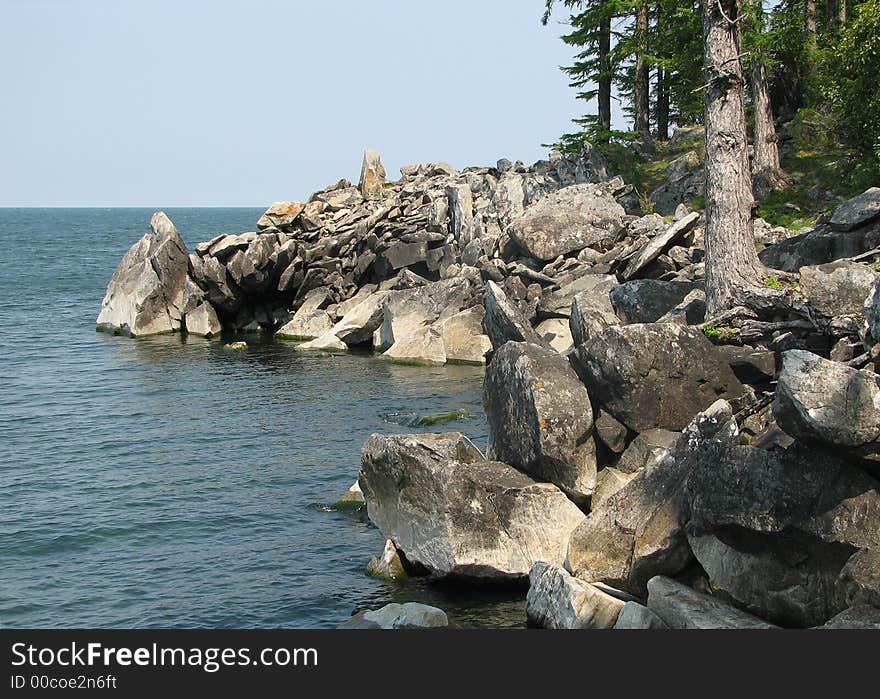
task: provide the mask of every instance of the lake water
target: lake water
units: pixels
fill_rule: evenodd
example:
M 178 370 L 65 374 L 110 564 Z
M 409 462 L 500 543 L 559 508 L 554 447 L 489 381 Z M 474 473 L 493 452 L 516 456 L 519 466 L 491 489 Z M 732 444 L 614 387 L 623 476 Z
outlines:
M 219 341 L 171 336 L 133 340 L 95 332 L 94 324 L 108 280 L 125 250 L 147 230 L 152 209 L 0 209 L 0 282 L 3 343 L 0 436 L 0 627 L 282 627 L 323 628 L 335 626 L 355 611 L 397 601 L 421 601 L 445 608 L 452 622 L 464 626 L 511 626 L 524 621 L 522 591 L 443 586 L 416 580 L 396 584 L 365 576 L 363 566 L 385 541 L 362 513 L 337 512 L 332 505 L 357 477 L 361 444 L 372 432 L 415 431 L 390 422 L 389 414 L 467 410 L 472 417 L 440 428 L 461 430 L 484 446 L 487 430 L 480 399 L 481 370 L 469 367 L 418 368 L 393 365 L 365 354 L 320 357 L 300 355 L 284 342 L 262 342 L 254 335 L 246 352 L 225 351 Z M 217 234 L 252 230 L 260 209 L 166 209 L 190 247 Z

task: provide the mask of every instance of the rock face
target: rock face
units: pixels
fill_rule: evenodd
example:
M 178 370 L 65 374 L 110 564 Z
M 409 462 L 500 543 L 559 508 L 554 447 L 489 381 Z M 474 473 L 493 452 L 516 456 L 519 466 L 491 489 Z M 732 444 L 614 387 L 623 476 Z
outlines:
M 539 480 L 552 482 L 577 501 L 583 501 L 592 494 L 596 481 L 596 463 L 595 444 L 592 436 L 593 416 L 588 393 L 566 360 L 553 351 L 523 342 L 507 342 L 494 355 L 487 369 L 484 386 L 484 402 L 490 430 L 488 457 L 507 463 Z
M 511 225 L 509 234 L 523 253 L 536 259 L 548 261 L 570 252 L 606 243 L 608 248 L 626 213 L 602 185 L 580 184 L 566 187 L 543 198 L 527 209 L 523 215 Z
M 740 397 L 745 391 L 728 365 L 702 333 L 695 329 L 666 323 L 611 326 L 591 338 L 590 342 L 578 346 L 572 356 L 573 365 L 586 385 L 591 397 L 618 420 L 637 433 L 654 427 L 680 431 L 695 414 L 707 407 L 720 397 L 730 400 Z
M 386 173 L 380 159 L 379 153 L 373 149 L 367 148 L 364 152 L 363 160 L 359 183 L 359 189 L 363 197 L 367 199 L 375 199 L 382 195 L 385 182 Z
M 436 628 L 448 626 L 448 617 L 441 609 L 419 603 L 409 602 L 403 604 L 391 603 L 377 610 L 369 610 L 356 614 L 337 628 L 341 629 L 407 629 Z
M 571 531 L 583 518 L 582 513 L 554 485 L 535 482 L 506 464 L 482 460 L 482 455 L 460 433 L 386 436 L 372 435 L 364 445 L 359 482 L 364 493 L 370 520 L 402 551 L 410 562 L 420 564 L 437 575 L 481 579 L 513 579 L 525 577 L 538 560 L 561 563 L 567 538 Z
M 685 483 L 693 463 L 690 457 L 696 446 L 708 441 L 728 442 L 738 434 L 730 405 L 723 401 L 718 401 L 692 421 L 665 458 L 639 472 L 624 486 L 601 503 L 573 532 L 569 541 L 565 566 L 574 576 L 584 579 L 603 582 L 636 595 L 644 596 L 648 579 L 656 575 L 676 575 L 693 559 L 686 540 L 685 527 L 688 517 Z
M 773 410 L 776 421 L 783 430 L 795 437 L 849 447 L 857 447 L 877 440 L 880 435 L 880 389 L 877 385 L 877 377 L 872 372 L 855 370 L 840 363 L 824 359 L 805 350 L 791 350 L 784 353 Z
M 189 261 L 189 253 L 177 230 L 164 212 L 157 212 L 151 217 L 151 231 L 132 246 L 121 260 L 108 286 L 97 321 L 98 329 L 140 336 L 181 331 L 182 324 L 183 298 Z
M 669 578 L 658 576 L 648 582 L 648 607 L 671 629 L 771 629 L 776 627 L 758 618 L 737 609 L 716 598 L 696 591 Z
M 830 223 L 834 229 L 842 231 L 849 231 L 867 224 L 880 215 L 880 187 L 872 187 L 861 194 L 840 205 L 833 214 Z
M 573 577 L 561 567 L 543 562 L 537 562 L 530 572 L 530 586 L 526 601 L 526 612 L 528 621 L 531 625 L 551 629 L 608 629 L 613 628 L 624 605 L 624 601 L 610 595 L 591 584 Z
M 442 338 L 446 360 L 450 363 L 473 364 L 485 364 L 487 354 L 492 348 L 490 340 L 482 331 L 482 324 L 485 313 L 482 306 L 476 306 L 451 316 L 439 322 L 438 329 Z

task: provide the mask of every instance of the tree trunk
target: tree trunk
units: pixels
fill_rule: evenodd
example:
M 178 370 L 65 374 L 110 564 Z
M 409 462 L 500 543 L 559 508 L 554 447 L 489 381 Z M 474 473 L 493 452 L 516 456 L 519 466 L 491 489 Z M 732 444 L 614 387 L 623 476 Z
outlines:
M 646 0 L 642 0 L 638 5 L 636 11 L 636 42 L 637 48 L 635 66 L 634 105 L 634 130 L 640 134 L 649 134 L 649 71 L 646 57 L 647 53 L 648 25 L 648 8 Z
M 741 41 L 738 19 L 740 12 L 739 0 L 704 0 L 703 7 L 704 68 L 706 74 L 705 117 L 706 149 L 705 162 L 706 178 L 705 225 L 707 318 L 716 316 L 723 311 L 742 305 L 751 305 L 749 301 L 766 289 L 761 283 L 765 269 L 756 256 L 752 218 L 753 197 L 747 150 L 746 119 L 743 96 L 743 76 L 739 57 Z
M 837 0 L 838 5 L 837 10 L 838 27 L 842 30 L 845 26 L 847 18 L 847 8 L 846 4 L 847 0 Z
M 658 66 L 657 72 L 656 93 L 656 130 L 658 140 L 666 141 L 669 137 L 669 97 L 666 82 L 666 74 L 662 66 Z
M 611 128 L 611 80 L 609 56 L 610 52 L 611 30 L 611 18 L 602 18 L 598 42 L 598 53 L 600 74 L 597 81 L 598 89 L 597 95 L 598 107 L 598 120 L 600 128 L 609 132 Z
M 765 67 L 760 59 L 756 58 L 752 61 L 751 74 L 751 83 L 754 108 L 754 146 L 753 175 L 755 195 L 761 200 L 774 191 L 783 188 L 786 183 L 781 167 L 775 127 L 769 94 Z
M 816 0 L 806 0 L 805 7 L 806 18 L 805 19 L 805 26 L 808 37 L 808 40 L 810 48 L 815 51 L 817 48 L 817 33 L 816 10 Z

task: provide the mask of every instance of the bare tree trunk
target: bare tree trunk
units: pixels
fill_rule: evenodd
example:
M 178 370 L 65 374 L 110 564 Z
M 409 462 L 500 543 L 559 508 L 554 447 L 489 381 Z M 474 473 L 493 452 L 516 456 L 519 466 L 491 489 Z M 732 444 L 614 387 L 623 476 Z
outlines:
M 669 96 L 666 81 L 666 73 L 662 66 L 658 66 L 657 72 L 656 93 L 657 106 L 656 109 L 656 124 L 657 138 L 664 141 L 669 139 Z
M 838 6 L 837 5 L 838 27 L 842 30 L 845 26 L 847 18 L 847 8 L 846 4 L 847 0 L 837 0 Z
M 599 126 L 606 131 L 610 131 L 611 127 L 611 80 L 609 56 L 610 52 L 611 30 L 611 18 L 602 18 L 598 43 L 598 51 L 600 75 L 597 82 L 598 86 L 597 98 L 598 104 L 598 118 Z
M 634 130 L 640 134 L 649 134 L 649 71 L 647 61 L 645 57 L 647 53 L 648 25 L 648 8 L 646 0 L 641 0 L 636 9 L 636 39 L 637 49 L 635 65 L 634 105 Z
M 811 49 L 816 50 L 817 48 L 817 34 L 816 11 L 816 0 L 806 0 L 805 7 L 805 11 L 806 15 L 805 20 L 805 26 L 808 37 L 808 41 Z
M 760 59 L 756 58 L 752 61 L 751 72 L 751 83 L 754 108 L 754 144 L 753 177 L 755 195 L 761 200 L 774 191 L 785 187 L 786 183 L 781 167 L 775 127 L 769 94 L 765 67 Z
M 740 0 L 703 0 L 704 69 L 706 74 L 705 121 L 706 145 L 705 261 L 707 318 L 740 305 L 750 306 L 753 297 L 762 296 L 766 288 L 761 283 L 765 269 L 758 259 L 755 246 L 752 217 L 753 198 L 747 148 L 746 119 L 743 96 L 743 78 L 740 56 L 741 39 L 738 21 L 740 14 Z

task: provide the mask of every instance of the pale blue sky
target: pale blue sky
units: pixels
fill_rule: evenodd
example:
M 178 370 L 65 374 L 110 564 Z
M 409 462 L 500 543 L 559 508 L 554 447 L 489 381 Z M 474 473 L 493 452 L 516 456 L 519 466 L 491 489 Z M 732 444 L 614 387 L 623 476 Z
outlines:
M 561 25 L 540 26 L 543 0 L 334 0 L 0 0 L 0 205 L 264 205 L 276 200 L 301 198 L 341 177 L 357 180 L 363 146 L 378 148 L 389 174 L 397 178 L 399 166 L 412 162 L 446 161 L 458 167 L 494 163 L 500 156 L 532 162 L 547 155 L 542 146 L 570 128 L 570 119 L 583 111 L 558 67 L 570 61 L 572 51 L 559 40 Z

